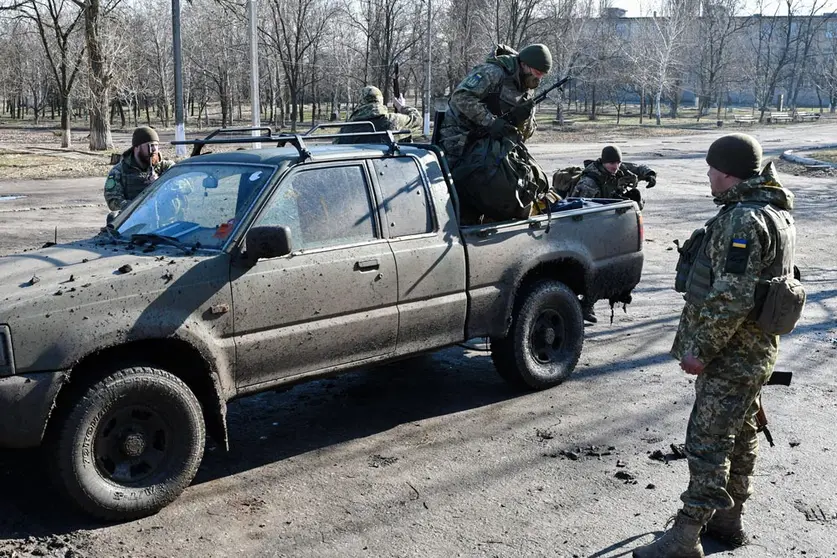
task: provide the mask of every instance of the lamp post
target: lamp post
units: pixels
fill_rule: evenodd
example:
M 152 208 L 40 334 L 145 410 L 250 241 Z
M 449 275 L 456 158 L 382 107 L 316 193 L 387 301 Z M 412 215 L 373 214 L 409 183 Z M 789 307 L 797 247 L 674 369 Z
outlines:
M 424 109 L 423 134 L 428 137 L 430 136 L 430 114 L 431 92 L 431 73 L 432 51 L 432 0 L 427 0 L 427 62 L 426 73 L 425 96 Z
M 260 135 L 259 131 L 255 129 L 261 126 L 260 115 L 259 82 L 258 40 L 258 30 L 257 26 L 258 18 L 258 7 L 257 0 L 248 0 L 248 14 L 249 32 L 250 50 L 251 80 L 251 125 L 254 128 L 251 133 L 254 137 Z M 261 148 L 261 142 L 253 142 L 253 148 Z
M 181 141 L 185 140 L 185 131 L 183 107 L 182 61 L 181 56 L 181 49 L 180 0 L 172 0 L 172 19 L 173 41 L 174 69 L 175 141 Z M 186 157 L 186 146 L 179 144 L 175 146 L 175 153 L 177 157 Z

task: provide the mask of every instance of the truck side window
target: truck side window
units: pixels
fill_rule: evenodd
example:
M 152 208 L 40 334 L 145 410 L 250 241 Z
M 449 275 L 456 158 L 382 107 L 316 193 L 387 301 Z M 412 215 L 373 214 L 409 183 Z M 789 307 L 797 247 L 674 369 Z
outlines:
M 382 194 L 382 204 L 386 213 L 386 224 L 390 237 L 397 237 L 432 232 L 434 228 L 427 189 L 414 159 L 407 157 L 375 159 L 373 163 Z
M 309 249 L 371 241 L 376 238 L 376 230 L 371 200 L 363 167 L 354 164 L 353 166 L 315 168 L 302 170 L 292 175 L 282 183 L 257 222 L 257 226 L 290 226 L 295 249 Z

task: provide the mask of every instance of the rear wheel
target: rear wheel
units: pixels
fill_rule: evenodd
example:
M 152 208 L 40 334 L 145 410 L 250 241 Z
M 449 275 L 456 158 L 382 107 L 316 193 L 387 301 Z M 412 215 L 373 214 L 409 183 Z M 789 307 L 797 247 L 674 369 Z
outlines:
M 559 384 L 569 377 L 578 362 L 583 346 L 584 328 L 580 305 L 576 294 L 563 283 L 549 280 L 533 284 L 524 295 L 506 337 L 492 340 L 491 347 L 494 364 L 501 376 L 515 386 L 538 390 L 548 388 Z
M 109 376 L 89 388 L 74 403 L 60 426 L 54 441 L 56 476 L 72 500 L 91 515 L 108 520 L 127 520 L 154 514 L 177 498 L 194 478 L 202 459 L 205 439 L 204 420 L 199 402 L 188 386 L 175 376 L 160 369 L 142 367 L 124 369 Z

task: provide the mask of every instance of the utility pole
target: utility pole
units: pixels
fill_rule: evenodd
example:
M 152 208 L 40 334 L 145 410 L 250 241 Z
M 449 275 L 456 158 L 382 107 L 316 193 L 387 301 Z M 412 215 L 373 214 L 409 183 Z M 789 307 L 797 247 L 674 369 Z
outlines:
M 431 79 L 431 67 L 432 57 L 431 53 L 432 43 L 431 29 L 432 19 L 432 0 L 427 0 L 427 57 L 426 80 L 425 94 L 424 111 L 423 134 L 429 138 L 430 134 L 430 127 Z
M 259 131 L 255 129 L 261 126 L 259 92 L 259 70 L 258 47 L 258 5 L 257 0 L 248 0 L 249 39 L 250 43 L 251 87 L 251 124 L 254 129 L 251 133 L 254 137 L 260 135 Z M 253 148 L 261 148 L 261 142 L 253 142 Z
M 174 67 L 175 125 L 175 141 L 181 141 L 185 140 L 185 132 L 183 102 L 182 67 L 181 50 L 181 30 L 180 17 L 181 13 L 180 0 L 172 0 L 172 19 L 173 41 Z M 186 157 L 186 145 L 176 145 L 175 150 L 176 157 Z

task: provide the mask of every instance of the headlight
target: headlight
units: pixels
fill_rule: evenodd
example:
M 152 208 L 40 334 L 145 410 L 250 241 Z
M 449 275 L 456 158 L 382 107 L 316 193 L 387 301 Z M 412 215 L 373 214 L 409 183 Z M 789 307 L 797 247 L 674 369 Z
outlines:
M 0 325 L 0 377 L 12 375 L 15 373 L 13 352 L 12 347 L 11 333 L 9 327 L 6 325 Z

